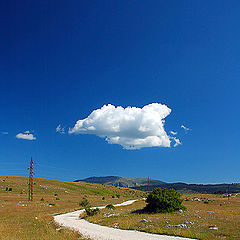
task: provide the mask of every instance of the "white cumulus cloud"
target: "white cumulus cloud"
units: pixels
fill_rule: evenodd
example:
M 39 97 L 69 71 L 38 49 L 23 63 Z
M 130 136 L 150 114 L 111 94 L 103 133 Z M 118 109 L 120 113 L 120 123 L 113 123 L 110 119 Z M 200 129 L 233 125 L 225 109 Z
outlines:
M 122 146 L 126 149 L 139 149 L 145 147 L 170 147 L 171 141 L 164 129 L 165 118 L 171 113 L 171 109 L 165 105 L 158 103 L 152 103 L 141 108 L 135 107 L 130 107 L 124 108 L 120 106 L 116 107 L 110 104 L 106 105 L 99 109 L 93 111 L 86 119 L 78 120 L 73 128 L 69 129 L 69 134 L 93 134 L 106 139 L 107 142 L 111 144 L 118 144 Z
M 31 133 L 29 132 L 31 131 L 26 131 L 23 133 L 18 133 L 16 136 L 16 138 L 20 139 L 31 140 L 36 140 L 36 137 Z
M 59 124 L 56 128 L 56 132 L 58 132 L 62 134 L 65 134 L 65 130 L 62 126 L 61 128 L 61 124 Z

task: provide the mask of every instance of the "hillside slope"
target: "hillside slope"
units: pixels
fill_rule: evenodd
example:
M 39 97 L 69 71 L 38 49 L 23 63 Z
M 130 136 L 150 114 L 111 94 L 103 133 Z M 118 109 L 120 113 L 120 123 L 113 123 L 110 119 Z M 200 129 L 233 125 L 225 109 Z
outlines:
M 54 223 L 52 214 L 67 212 L 80 209 L 79 202 L 83 200 L 86 197 L 92 206 L 99 206 L 118 203 L 132 199 L 136 199 L 143 196 L 141 192 L 133 189 L 121 188 L 108 185 L 97 184 L 91 183 L 58 181 L 54 180 L 39 178 L 34 178 L 33 193 L 33 201 L 28 201 L 28 177 L 0 176 L 0 239 L 8 239 L 15 240 L 20 239 L 29 240 L 36 239 L 47 240 L 51 239 L 64 240 L 70 240 L 81 239 L 79 233 L 64 229 L 58 230 L 59 226 Z

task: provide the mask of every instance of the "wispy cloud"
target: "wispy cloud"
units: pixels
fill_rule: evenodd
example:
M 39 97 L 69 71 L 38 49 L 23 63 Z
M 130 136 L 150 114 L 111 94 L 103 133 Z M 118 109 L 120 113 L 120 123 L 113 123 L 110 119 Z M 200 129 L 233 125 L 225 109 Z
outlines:
M 191 129 L 183 125 L 181 125 L 181 129 L 182 127 L 185 131 L 189 131 Z
M 7 135 L 9 133 L 7 132 L 3 131 L 5 132 L 1 132 L 1 134 Z
M 59 124 L 56 128 L 56 132 L 58 132 L 62 134 L 65 134 L 65 130 L 62 126 L 61 128 L 61 124 Z
M 174 147 L 175 147 L 182 144 L 179 139 L 175 137 L 171 137 L 171 140 L 172 138 L 175 142 Z
M 175 135 L 177 135 L 177 132 L 171 131 L 170 130 L 170 134 Z
M 158 103 L 152 103 L 141 108 L 135 107 L 130 107 L 124 108 L 120 106 L 116 107 L 110 104 L 102 106 L 103 107 L 92 112 L 87 118 L 77 121 L 74 127 L 69 130 L 69 134 L 93 134 L 105 138 L 106 141 L 111 144 L 119 144 L 125 149 L 139 149 L 145 147 L 170 147 L 171 141 L 164 128 L 165 118 L 171 113 L 171 109 L 165 105 Z
M 36 140 L 36 137 L 31 133 L 29 132 L 31 131 L 26 131 L 23 133 L 18 133 L 16 136 L 16 138 L 20 139 L 31 140 Z

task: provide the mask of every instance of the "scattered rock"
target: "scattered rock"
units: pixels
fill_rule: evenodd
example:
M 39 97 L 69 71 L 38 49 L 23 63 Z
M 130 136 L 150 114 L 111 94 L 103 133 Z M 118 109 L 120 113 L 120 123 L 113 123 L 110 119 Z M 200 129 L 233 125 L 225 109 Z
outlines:
M 112 225 L 116 228 L 120 227 L 119 226 L 119 223 L 115 223 Z
M 218 227 L 214 226 L 209 226 L 209 229 L 214 230 L 218 230 Z
M 212 214 L 216 213 L 212 211 L 207 211 L 208 213 Z
M 149 220 L 143 219 L 139 222 L 147 223 L 148 221 Z
M 27 204 L 16 204 L 19 206 L 27 206 Z
M 165 227 L 170 227 L 183 228 L 187 228 L 189 227 L 185 224 L 171 225 L 169 224 Z
M 193 198 L 192 201 L 202 201 L 198 198 Z
M 185 224 L 189 224 L 194 225 L 194 222 L 186 221 Z
M 102 215 L 104 216 L 102 217 L 108 217 L 117 216 L 121 215 L 118 213 L 106 213 Z
M 181 213 L 183 213 L 183 210 L 181 209 L 178 211 Z

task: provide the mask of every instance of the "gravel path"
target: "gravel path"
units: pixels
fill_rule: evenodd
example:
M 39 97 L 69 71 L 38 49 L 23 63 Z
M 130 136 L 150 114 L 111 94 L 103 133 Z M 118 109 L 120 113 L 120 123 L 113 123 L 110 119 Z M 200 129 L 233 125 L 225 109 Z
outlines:
M 77 230 L 84 236 L 96 240 L 185 240 L 190 238 L 177 237 L 163 235 L 151 234 L 143 232 L 139 232 L 134 230 L 124 230 L 112 228 L 91 223 L 83 219 L 79 219 L 79 215 L 86 210 L 79 210 L 72 212 L 55 216 L 54 215 L 54 219 L 59 225 Z M 114 206 L 121 206 L 130 205 L 137 200 L 130 200 L 119 204 L 115 204 Z M 101 209 L 105 207 L 105 206 L 97 208 Z

